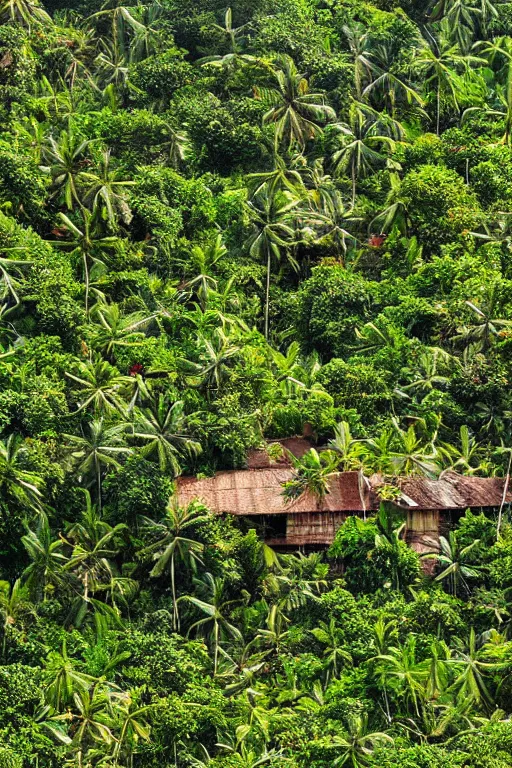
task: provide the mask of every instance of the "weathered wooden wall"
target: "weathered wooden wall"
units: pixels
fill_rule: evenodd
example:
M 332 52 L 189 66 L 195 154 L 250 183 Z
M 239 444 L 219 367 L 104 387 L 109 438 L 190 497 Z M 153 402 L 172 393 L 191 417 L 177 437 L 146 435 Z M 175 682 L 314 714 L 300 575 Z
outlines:
M 349 513 L 343 512 L 314 512 L 310 513 L 292 514 L 287 515 L 286 538 L 287 546 L 322 545 L 330 545 L 334 538 L 336 531 L 346 519 Z
M 419 555 L 429 552 L 439 551 L 440 548 L 439 539 L 441 520 L 441 515 L 439 510 L 408 510 L 407 517 L 405 539 L 411 548 L 415 550 Z M 424 572 L 432 574 L 435 569 L 437 559 L 424 559 L 421 561 Z

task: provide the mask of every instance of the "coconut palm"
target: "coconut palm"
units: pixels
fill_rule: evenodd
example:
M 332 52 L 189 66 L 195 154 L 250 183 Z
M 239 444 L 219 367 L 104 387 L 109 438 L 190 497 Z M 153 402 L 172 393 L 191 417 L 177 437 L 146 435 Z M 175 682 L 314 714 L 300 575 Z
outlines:
M 342 30 L 354 62 L 354 75 L 355 95 L 357 100 L 361 100 L 364 80 L 370 80 L 377 70 L 377 66 L 372 55 L 372 42 L 368 31 L 363 24 L 357 23 L 343 26 Z
M 74 384 L 73 393 L 78 402 L 78 411 L 91 410 L 95 416 L 117 412 L 123 413 L 126 409 L 125 396 L 132 386 L 133 382 L 131 378 L 120 374 L 118 369 L 97 355 L 92 361 L 84 362 L 80 361 L 76 368 L 77 373 L 66 372 L 65 374 Z
M 493 705 L 493 698 L 486 678 L 489 673 L 505 668 L 507 664 L 501 664 L 487 660 L 485 654 L 486 648 L 478 648 L 477 637 L 474 629 L 472 626 L 466 646 L 461 644 L 448 663 L 452 664 L 458 673 L 451 687 L 452 691 L 456 692 L 457 700 L 462 703 L 469 701 L 485 711 L 492 711 Z
M 142 408 L 136 413 L 133 433 L 133 437 L 144 444 L 142 454 L 148 458 L 156 457 L 161 472 L 171 473 L 175 476 L 179 474 L 181 470 L 179 462 L 180 457 L 192 457 L 198 455 L 202 446 L 185 432 L 187 420 L 184 411 L 184 405 L 182 401 L 177 401 L 171 404 L 161 392 L 150 407 Z
M 421 50 L 420 57 L 415 61 L 420 71 L 425 77 L 425 85 L 428 91 L 433 88 L 435 97 L 436 111 L 436 134 L 440 135 L 441 105 L 441 97 L 448 99 L 455 110 L 459 110 L 459 97 L 463 89 L 463 79 L 459 74 L 458 69 L 468 72 L 468 68 L 472 65 L 480 65 L 486 62 L 475 56 L 461 54 L 457 46 L 442 40 L 440 44 L 435 46 L 425 45 Z
M 200 307 L 204 311 L 207 305 L 209 296 L 212 291 L 216 291 L 218 285 L 218 281 L 212 274 L 213 269 L 219 261 L 225 257 L 227 250 L 222 240 L 222 236 L 219 233 L 216 238 L 203 247 L 199 245 L 193 246 L 189 257 L 185 262 L 187 271 L 194 270 L 195 276 L 188 279 L 183 286 L 184 289 L 190 290 L 197 299 Z
M 14 247 L 1 250 L 4 255 L 0 256 L 0 302 L 12 301 L 20 305 L 20 300 L 18 292 L 23 283 L 24 270 L 32 265 L 31 259 L 19 259 L 9 255 L 18 253 L 21 249 Z
M 121 241 L 116 237 L 103 235 L 100 230 L 97 211 L 91 212 L 83 207 L 81 213 L 81 221 L 77 224 L 61 212 L 58 217 L 64 226 L 65 233 L 69 238 L 50 241 L 53 248 L 68 250 L 71 259 L 79 259 L 82 266 L 82 274 L 85 287 L 85 308 L 86 316 L 89 317 L 89 298 L 91 282 L 91 276 L 95 271 L 106 272 L 109 258 L 121 245 Z
M 343 648 L 342 635 L 333 617 L 329 622 L 321 621 L 318 627 L 310 631 L 316 640 L 324 646 L 323 656 L 325 657 L 325 662 L 328 682 L 331 677 L 337 678 L 340 672 L 344 667 L 352 665 L 352 656 Z
M 469 115 L 476 112 L 482 112 L 490 117 L 497 117 L 503 119 L 505 130 L 502 140 L 503 143 L 510 146 L 512 139 L 512 45 L 508 37 L 501 46 L 499 43 L 496 47 L 486 46 L 481 51 L 487 55 L 490 63 L 495 63 L 495 59 L 498 55 L 505 62 L 502 68 L 502 82 L 496 82 L 495 92 L 499 103 L 499 107 L 479 106 L 468 107 L 463 114 L 462 121 Z
M 96 484 L 98 505 L 101 512 L 102 500 L 102 480 L 104 473 L 110 469 L 120 469 L 121 465 L 119 460 L 131 454 L 132 450 L 125 443 L 127 427 L 124 423 L 107 426 L 103 418 L 92 421 L 84 427 L 82 436 L 67 434 L 63 435 L 73 449 L 72 456 L 76 461 L 76 472 L 79 477 L 84 479 L 88 486 Z
M 114 763 L 115 766 L 121 766 L 120 760 L 123 760 L 123 755 L 130 760 L 130 765 L 133 766 L 133 756 L 138 743 L 142 740 L 148 742 L 150 739 L 150 727 L 146 719 L 148 715 L 154 707 L 154 705 L 139 706 L 135 701 L 131 694 L 127 694 L 124 698 L 120 699 L 118 706 L 116 708 L 115 713 L 119 731 L 113 751 Z
M 458 333 L 452 338 L 456 341 L 460 340 L 467 344 L 471 343 L 475 343 L 479 345 L 481 350 L 484 354 L 488 351 L 491 345 L 492 341 L 498 337 L 502 331 L 512 327 L 512 321 L 496 317 L 496 310 L 499 305 L 500 299 L 496 282 L 490 284 L 482 301 L 466 301 L 465 303 L 472 312 L 475 317 L 475 323 L 472 325 L 465 325 L 457 329 Z
M 177 631 L 180 626 L 176 580 L 176 571 L 178 567 L 195 570 L 196 564 L 202 562 L 203 545 L 197 538 L 197 528 L 208 520 L 205 508 L 193 503 L 187 507 L 181 507 L 172 499 L 167 506 L 165 517 L 161 521 L 156 522 L 146 517 L 141 518 L 142 528 L 151 537 L 157 540 L 150 544 L 139 553 L 143 557 L 150 554 L 155 562 L 150 574 L 154 578 L 160 578 L 167 570 L 170 576 L 173 606 L 173 626 Z
M 454 596 L 462 590 L 469 594 L 468 579 L 477 579 L 484 566 L 472 563 L 471 552 L 481 543 L 478 538 L 465 547 L 460 547 L 455 531 L 450 531 L 448 540 L 443 536 L 439 537 L 440 551 L 427 552 L 422 554 L 422 558 L 438 560 L 442 571 L 436 577 L 436 581 L 448 580 L 450 591 Z
M 246 62 L 248 63 L 256 61 L 255 57 L 242 54 L 240 43 L 242 41 L 244 33 L 251 23 L 247 23 L 237 27 L 233 27 L 232 12 L 232 8 L 227 8 L 224 18 L 224 25 L 213 24 L 212 28 L 221 33 L 225 40 L 228 49 L 228 53 L 207 56 L 200 59 L 198 63 L 204 65 L 208 64 L 229 69 L 235 69 L 239 62 Z
M 78 670 L 72 659 L 68 656 L 66 640 L 64 638 L 61 651 L 50 651 L 46 659 L 43 675 L 43 689 L 45 701 L 57 712 L 61 711 L 72 702 L 74 693 L 79 691 L 86 692 L 95 681 L 95 678 Z
M 283 252 L 295 267 L 296 263 L 291 255 L 291 249 L 295 241 L 295 230 L 293 224 L 295 214 L 300 201 L 297 197 L 288 192 L 280 192 L 266 184 L 248 203 L 248 211 L 252 226 L 253 232 L 247 243 L 250 255 L 266 263 L 267 272 L 266 276 L 264 332 L 267 339 L 269 334 L 269 310 L 272 261 L 280 262 Z
M 421 474 L 434 479 L 439 474 L 439 465 L 438 456 L 431 443 L 426 443 L 417 435 L 415 427 L 411 425 L 407 430 L 402 430 L 395 420 L 395 444 L 390 453 L 390 462 L 397 474 Z
M 23 585 L 21 579 L 17 579 L 12 586 L 6 581 L 0 581 L 0 615 L 3 620 L 2 629 L 3 640 L 2 643 L 2 656 L 5 660 L 7 643 L 13 627 L 17 626 L 19 621 L 29 616 L 35 612 L 29 599 L 29 595 L 27 587 Z
M 377 747 L 393 743 L 393 738 L 385 732 L 370 732 L 368 726 L 368 717 L 366 713 L 361 715 L 350 714 L 347 719 L 347 728 L 343 735 L 333 737 L 326 745 L 336 756 L 332 762 L 333 768 L 338 768 L 342 766 L 349 766 L 353 768 L 362 768 L 368 765 L 374 752 Z
M 61 199 L 69 211 L 82 204 L 80 191 L 85 178 L 85 171 L 90 161 L 85 153 L 92 141 L 81 138 L 75 131 L 72 123 L 70 120 L 67 130 L 63 130 L 58 138 L 50 136 L 47 146 L 43 150 L 43 156 L 45 163 L 43 170 L 51 177 L 51 185 L 54 190 L 54 196 Z
M 295 145 L 302 149 L 308 141 L 318 136 L 322 130 L 321 126 L 335 119 L 335 111 L 325 103 L 325 99 L 322 94 L 310 92 L 308 81 L 298 70 L 293 60 L 288 56 L 280 56 L 275 60 L 279 69 L 272 70 L 272 78 L 276 84 L 267 88 L 254 88 L 256 98 L 263 100 L 269 107 L 263 119 L 265 124 L 273 124 L 275 128 L 275 136 L 276 148 L 282 144 L 289 148 Z
M 393 691 L 397 697 L 402 696 L 406 704 L 413 707 L 415 714 L 419 717 L 420 707 L 425 694 L 424 685 L 428 675 L 428 670 L 425 663 L 417 661 L 416 638 L 412 633 L 401 647 L 389 647 L 387 652 L 376 657 L 378 668 L 386 685 Z
M 390 44 L 381 44 L 373 49 L 373 56 L 376 63 L 374 79 L 367 85 L 362 94 L 363 100 L 366 96 L 386 107 L 386 111 L 394 118 L 396 113 L 396 108 L 399 103 L 405 104 L 406 107 L 421 110 L 424 103 L 418 92 L 402 77 L 395 74 L 394 59 Z
M 144 332 L 156 317 L 156 315 L 147 315 L 142 311 L 134 312 L 127 315 L 123 314 L 118 304 L 108 304 L 99 301 L 91 310 L 91 318 L 97 327 L 93 327 L 94 348 L 106 357 L 111 363 L 115 363 L 116 352 L 124 349 L 142 347 L 145 336 Z
M 27 445 L 20 435 L 12 434 L 5 440 L 0 440 L 0 498 L 8 504 L 16 503 L 27 510 L 39 509 L 41 504 L 43 481 L 40 475 L 35 472 L 26 469 Z
M 45 601 L 48 596 L 48 587 L 62 587 L 66 582 L 66 577 L 63 568 L 67 561 L 66 555 L 62 553 L 63 542 L 61 538 L 54 539 L 52 533 L 46 513 L 42 510 L 38 515 L 36 528 L 23 536 L 21 540 L 30 558 L 31 562 L 23 572 L 23 579 L 34 597 L 38 597 L 42 594 Z
M 332 130 L 337 134 L 340 147 L 334 153 L 332 157 L 334 171 L 336 175 L 347 173 L 351 179 L 352 185 L 352 207 L 354 207 L 356 198 L 357 181 L 379 166 L 383 166 L 386 161 L 385 150 L 393 150 L 396 141 L 387 133 L 393 126 L 386 126 L 379 113 L 368 106 L 360 103 L 355 102 L 351 105 L 348 122 L 337 124 Z
M 51 25 L 52 21 L 49 15 L 46 13 L 37 0 L 1 0 L 0 5 L 0 23 L 14 22 L 29 28 L 39 25 Z
M 241 631 L 229 620 L 229 610 L 232 605 L 241 602 L 237 600 L 227 600 L 225 579 L 214 577 L 211 573 L 205 573 L 203 582 L 197 585 L 203 589 L 205 600 L 201 599 L 195 596 L 186 595 L 179 599 L 189 602 L 205 616 L 193 623 L 188 630 L 188 635 L 194 633 L 207 636 L 213 649 L 214 659 L 214 674 L 217 674 L 220 648 L 222 640 L 229 637 L 241 642 L 242 638 Z
M 468 425 L 462 425 L 459 430 L 460 440 L 460 447 L 445 442 L 441 442 L 439 450 L 447 464 L 447 468 L 453 471 L 461 471 L 465 474 L 472 475 L 478 473 L 482 468 L 481 464 L 479 460 L 482 453 L 482 444 L 478 442 L 467 426 Z
M 446 387 L 450 380 L 447 374 L 460 367 L 459 361 L 444 350 L 438 347 L 429 348 L 420 354 L 416 370 L 417 378 L 410 383 L 401 387 L 402 392 L 410 392 L 421 395 L 427 395 L 435 389 L 442 389 Z
M 230 338 L 221 328 L 217 328 L 211 339 L 204 336 L 198 339 L 201 351 L 200 356 L 201 363 L 196 367 L 196 371 L 201 383 L 201 386 L 205 388 L 208 396 L 213 392 L 218 392 L 229 370 L 230 364 L 239 354 L 241 349 L 238 345 L 232 343 Z
M 319 453 L 312 447 L 302 458 L 295 457 L 292 453 L 287 454 L 293 468 L 293 478 L 282 483 L 282 496 L 288 502 L 300 499 L 305 493 L 314 497 L 319 508 L 329 492 L 329 481 L 337 473 L 338 459 L 334 451 L 324 451 Z
M 125 225 L 129 225 L 132 219 L 132 213 L 126 198 L 128 190 L 137 183 L 132 180 L 127 180 L 120 169 L 112 167 L 110 150 L 106 150 L 100 154 L 96 170 L 84 173 L 81 178 L 84 190 L 84 201 L 91 210 L 98 211 L 101 217 L 108 222 L 111 227 L 116 228 L 120 219 Z

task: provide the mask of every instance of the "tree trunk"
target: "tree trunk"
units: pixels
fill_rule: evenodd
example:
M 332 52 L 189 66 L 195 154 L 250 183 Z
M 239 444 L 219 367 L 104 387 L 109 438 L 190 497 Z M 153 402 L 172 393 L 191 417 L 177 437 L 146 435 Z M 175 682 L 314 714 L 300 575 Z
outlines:
M 269 333 L 269 301 L 270 285 L 271 263 L 271 253 L 269 247 L 267 258 L 267 268 L 266 285 L 265 308 L 265 337 L 268 341 Z
M 436 131 L 436 135 L 439 136 L 440 134 L 440 82 L 438 82 L 437 93 L 437 110 Z

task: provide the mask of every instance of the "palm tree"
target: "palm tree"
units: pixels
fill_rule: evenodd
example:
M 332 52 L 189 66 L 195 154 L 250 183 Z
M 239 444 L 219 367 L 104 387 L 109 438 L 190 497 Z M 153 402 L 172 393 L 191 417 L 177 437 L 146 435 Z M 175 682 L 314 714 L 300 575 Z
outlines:
M 198 63 L 204 65 L 208 64 L 229 69 L 235 69 L 239 62 L 256 62 L 255 57 L 242 54 L 241 51 L 240 40 L 242 39 L 244 31 L 249 27 L 250 22 L 237 27 L 233 27 L 232 18 L 232 12 L 231 8 L 227 8 L 224 19 L 224 26 L 217 24 L 211 26 L 225 37 L 228 49 L 227 54 L 206 56 L 199 60 Z
M 386 554 L 391 566 L 392 574 L 392 585 L 395 590 L 400 590 L 400 574 L 398 566 L 400 554 L 400 544 L 403 540 L 403 533 L 405 529 L 405 521 L 394 528 L 392 509 L 388 503 L 381 501 L 376 519 L 378 531 L 375 537 L 375 548 L 382 551 Z
M 428 559 L 434 559 L 438 560 L 443 569 L 436 577 L 435 581 L 443 581 L 449 578 L 450 591 L 454 596 L 459 592 L 461 587 L 469 594 L 469 589 L 467 581 L 468 578 L 477 578 L 484 567 L 479 565 L 474 565 L 468 557 L 475 548 L 480 544 L 480 540 L 476 539 L 467 546 L 462 548 L 459 545 L 455 531 L 450 531 L 448 540 L 444 536 L 440 536 L 440 551 L 423 553 L 421 557 Z
M 305 169 L 303 164 L 305 160 L 302 154 L 295 155 L 292 159 L 284 158 L 273 149 L 272 154 L 273 167 L 265 171 L 252 173 L 247 176 L 248 185 L 252 196 L 253 197 L 263 190 L 268 190 L 269 194 L 287 191 L 293 196 L 297 197 L 299 192 L 303 192 L 304 186 L 303 173 Z
M 356 237 L 348 231 L 348 226 L 354 224 L 359 220 L 353 216 L 352 211 L 346 208 L 342 194 L 335 186 L 330 176 L 318 174 L 318 165 L 313 172 L 312 185 L 308 190 L 308 200 L 318 232 L 316 241 L 318 245 L 326 244 L 340 260 L 345 258 L 347 251 L 347 240 L 354 248 L 357 243 Z
M 95 681 L 95 678 L 82 672 L 77 669 L 72 659 L 68 656 L 66 640 L 64 638 L 61 651 L 50 651 L 47 657 L 43 672 L 44 688 L 44 699 L 56 712 L 60 712 L 71 703 L 74 693 L 79 691 L 86 692 Z
M 0 23 L 14 22 L 30 28 L 34 25 L 40 24 L 51 25 L 52 21 L 49 15 L 40 6 L 38 0 L 1 0 L 0 5 Z
M 0 440 L 0 498 L 8 503 L 16 503 L 27 509 L 39 509 L 41 505 L 43 480 L 36 472 L 28 471 L 25 467 L 26 447 L 23 438 L 18 435 L 12 434 L 5 440 Z
M 0 256 L 0 301 L 9 300 L 9 296 L 16 304 L 20 304 L 20 299 L 17 292 L 22 284 L 21 280 L 23 275 L 24 268 L 32 265 L 32 261 L 25 259 L 17 259 L 7 255 L 21 249 L 17 248 L 5 248 L 1 250 L 8 257 Z
M 112 607 L 94 598 L 95 593 L 110 590 L 112 598 L 116 580 L 118 579 L 115 559 L 121 548 L 120 538 L 127 530 L 125 523 L 112 526 L 101 518 L 101 507 L 92 504 L 90 494 L 86 491 L 86 506 L 79 521 L 68 527 L 65 541 L 71 548 L 71 554 L 65 567 L 81 584 L 81 593 L 72 601 L 67 621 L 80 628 L 90 608 L 93 612 L 98 635 L 112 626 L 121 626 L 118 609 L 113 598 Z
M 69 217 L 60 212 L 59 217 L 68 233 L 72 235 L 70 239 L 49 241 L 53 248 L 62 248 L 69 251 L 70 258 L 79 258 L 82 264 L 83 278 L 85 285 L 85 308 L 86 316 L 89 317 L 89 298 L 91 273 L 94 268 L 106 269 L 105 261 L 111 253 L 120 247 L 121 241 L 115 236 L 104 236 L 99 232 L 98 211 L 91 212 L 82 207 L 81 211 L 82 221 L 78 227 Z
M 332 158 L 335 174 L 348 173 L 352 182 L 352 209 L 355 205 L 357 182 L 358 178 L 365 176 L 379 165 L 383 165 L 386 161 L 386 157 L 381 150 L 386 149 L 393 150 L 396 141 L 387 133 L 393 129 L 393 125 L 387 125 L 380 114 L 367 105 L 355 102 L 351 105 L 348 123 L 337 124 L 333 129 L 339 135 L 341 147 L 333 154 Z
M 201 561 L 201 556 L 204 548 L 202 543 L 195 538 L 197 527 L 208 520 L 205 508 L 196 504 L 190 504 L 187 508 L 182 508 L 171 499 L 167 507 L 165 517 L 158 523 L 146 517 L 142 517 L 142 524 L 150 536 L 156 537 L 156 541 L 143 549 L 139 555 L 152 554 L 155 563 L 149 575 L 155 578 L 159 578 L 168 570 L 170 575 L 173 606 L 173 625 L 177 631 L 180 626 L 176 581 L 176 569 L 178 565 L 187 569 L 194 568 L 196 563 Z
M 370 79 L 377 69 L 376 64 L 372 59 L 372 45 L 370 35 L 364 25 L 359 23 L 353 23 L 351 26 L 345 25 L 342 29 L 351 53 L 354 63 L 355 96 L 358 101 L 362 98 L 362 84 L 364 79 Z
M 277 191 L 268 185 L 264 185 L 248 203 L 248 210 L 252 225 L 253 233 L 247 242 L 248 249 L 251 256 L 266 263 L 267 269 L 265 299 L 265 338 L 268 339 L 269 331 L 269 317 L 270 285 L 272 261 L 280 262 L 282 251 L 287 255 L 293 265 L 297 265 L 290 255 L 290 250 L 294 243 L 295 233 L 293 222 L 294 214 L 300 201 L 297 197 L 288 192 Z
M 416 394 L 426 395 L 436 389 L 442 389 L 447 386 L 450 380 L 449 376 L 445 375 L 461 366 L 459 361 L 440 347 L 428 348 L 428 349 L 420 354 L 418 362 L 416 365 L 416 373 L 417 377 L 411 383 L 401 387 L 401 391 L 408 393 L 410 391 Z M 442 373 L 444 367 L 444 373 Z
M 73 210 L 77 205 L 82 206 L 79 191 L 85 179 L 85 169 L 89 161 L 86 155 L 86 151 L 91 142 L 81 138 L 76 134 L 70 120 L 67 130 L 62 131 L 59 138 L 50 137 L 47 147 L 43 149 L 43 156 L 48 165 L 42 166 L 51 178 L 51 184 L 55 191 L 54 194 L 62 198 L 68 210 Z
M 0 581 L 0 615 L 3 619 L 2 632 L 3 636 L 2 649 L 2 656 L 5 660 L 6 653 L 7 641 L 12 629 L 20 619 L 33 613 L 33 608 L 29 600 L 28 591 L 27 587 L 23 585 L 20 579 L 17 579 L 12 586 L 6 581 Z
M 352 665 L 352 656 L 343 647 L 342 634 L 336 625 L 334 618 L 331 618 L 329 622 L 321 621 L 318 627 L 310 631 L 318 642 L 325 646 L 323 654 L 325 658 L 327 677 L 327 683 L 331 677 L 338 678 L 339 673 L 343 667 Z
M 96 483 L 98 506 L 101 511 L 102 499 L 102 479 L 104 472 L 110 469 L 120 469 L 121 465 L 119 459 L 132 453 L 131 449 L 126 446 L 125 441 L 127 425 L 123 423 L 107 427 L 102 417 L 93 421 L 86 425 L 86 432 L 81 436 L 66 434 L 62 436 L 69 441 L 74 450 L 72 455 L 77 461 L 76 471 L 79 477 L 84 477 L 89 485 Z
M 175 477 L 181 472 L 179 457 L 184 456 L 192 457 L 198 455 L 201 451 L 201 445 L 184 432 L 187 420 L 184 411 L 184 405 L 181 400 L 170 404 L 164 395 L 160 393 L 151 407 L 140 409 L 136 414 L 133 434 L 134 438 L 145 443 L 141 453 L 148 458 L 156 455 L 161 472 L 172 472 Z
M 38 516 L 36 530 L 29 530 L 27 534 L 23 536 L 21 540 L 31 560 L 30 565 L 23 571 L 23 578 L 33 596 L 43 595 L 43 600 L 47 599 L 49 587 L 59 587 L 64 585 L 66 580 L 63 568 L 67 561 L 66 557 L 61 551 L 64 542 L 59 538 L 54 540 L 46 513 L 42 510 Z
M 310 92 L 308 82 L 303 74 L 299 73 L 293 60 L 288 56 L 278 56 L 276 62 L 280 68 L 272 71 L 272 76 L 276 84 L 268 88 L 254 88 L 255 96 L 268 104 L 269 108 L 263 118 L 264 124 L 275 124 L 275 137 L 276 149 L 283 141 L 289 149 L 295 144 L 302 149 L 308 140 L 312 139 L 319 135 L 322 130 L 321 125 L 335 118 L 335 113 L 331 106 L 325 105 L 323 94 Z
M 445 442 L 441 443 L 440 452 L 445 459 L 448 465 L 448 469 L 455 471 L 461 471 L 465 474 L 472 475 L 478 473 L 482 468 L 479 459 L 482 450 L 482 446 L 471 433 L 467 425 L 462 425 L 459 430 L 460 438 L 460 447 Z
M 80 361 L 77 366 L 78 375 L 66 371 L 65 374 L 76 386 L 72 392 L 78 400 L 78 406 L 77 413 L 89 409 L 97 416 L 105 414 L 124 413 L 126 409 L 125 398 L 126 393 L 132 388 L 133 382 L 129 376 L 121 375 L 117 369 L 98 355 L 92 361 L 84 362 Z
M 339 756 L 334 759 L 332 763 L 333 768 L 338 768 L 342 766 L 351 766 L 351 768 L 362 768 L 370 764 L 371 757 L 376 748 L 393 742 L 393 738 L 384 732 L 369 732 L 368 725 L 368 714 L 349 715 L 347 719 L 347 728 L 344 736 L 334 736 L 327 745 L 330 749 L 332 748 Z
M 213 269 L 217 264 L 227 253 L 227 249 L 223 243 L 222 239 L 222 235 L 218 234 L 216 238 L 204 247 L 197 245 L 193 246 L 191 252 L 189 259 L 186 260 L 187 270 L 193 269 L 196 274 L 185 282 L 183 288 L 191 290 L 197 298 L 200 307 L 204 311 L 208 303 L 208 299 L 212 291 L 216 290 L 218 285 L 218 281 L 212 274 Z
M 443 40 L 440 45 L 436 45 L 435 49 L 429 45 L 423 46 L 420 57 L 416 61 L 420 71 L 425 75 L 425 86 L 434 88 L 436 108 L 436 134 L 440 136 L 441 100 L 442 95 L 448 98 L 455 109 L 459 111 L 459 95 L 463 89 L 463 80 L 456 71 L 461 67 L 467 70 L 471 64 L 483 64 L 483 60 L 473 56 L 463 56 L 456 45 L 451 45 Z
M 512 138 L 512 45 L 507 37 L 506 42 L 503 46 L 499 46 L 498 51 L 490 46 L 484 50 L 488 55 L 491 62 L 497 52 L 505 58 L 505 64 L 503 68 L 505 74 L 502 83 L 497 82 L 495 90 L 500 106 L 496 108 L 476 106 L 470 107 L 463 112 L 462 121 L 469 115 L 474 112 L 482 112 L 491 117 L 495 116 L 503 119 L 505 128 L 505 132 L 502 139 L 503 144 L 510 146 Z
M 483 35 L 489 21 L 493 18 L 499 18 L 498 11 L 490 0 L 454 0 L 437 0 L 434 4 L 429 16 L 429 21 L 437 21 L 445 19 L 450 35 L 455 38 L 462 49 L 467 49 L 474 35 L 478 32 L 479 26 Z
M 84 768 L 89 763 L 84 763 L 84 759 L 93 748 L 97 752 L 99 744 L 110 748 L 116 741 L 112 730 L 115 723 L 112 710 L 112 698 L 109 692 L 99 683 L 95 683 L 90 690 L 80 690 L 75 692 L 73 696 L 73 708 L 69 718 L 74 732 L 72 743 L 73 755 L 76 756 L 78 768 Z
M 375 70 L 375 79 L 367 85 L 362 94 L 363 98 L 368 96 L 377 98 L 378 101 L 386 107 L 386 111 L 394 118 L 395 116 L 397 103 L 405 101 L 407 107 L 422 108 L 424 101 L 414 88 L 401 77 L 395 74 L 394 59 L 390 44 L 382 44 L 374 48 L 373 56 L 376 63 Z
M 144 332 L 155 318 L 155 314 L 147 316 L 143 311 L 134 312 L 124 316 L 118 304 L 106 304 L 102 302 L 98 302 L 91 311 L 91 317 L 96 323 L 97 329 L 94 330 L 94 347 L 111 362 L 115 363 L 116 352 L 118 348 L 122 350 L 128 348 L 141 347 L 145 336 Z
M 334 438 L 330 440 L 328 445 L 329 449 L 337 454 L 337 465 L 343 471 L 361 469 L 366 455 L 365 442 L 353 437 L 348 422 L 342 421 L 334 427 Z
M 206 633 L 213 647 L 214 657 L 214 675 L 217 675 L 220 645 L 223 639 L 229 636 L 241 642 L 243 638 L 240 631 L 228 618 L 229 608 L 240 600 L 226 600 L 225 596 L 226 588 L 224 578 L 215 577 L 210 573 L 205 573 L 204 582 L 200 583 L 206 593 L 204 601 L 194 596 L 186 595 L 179 599 L 189 602 L 197 608 L 204 614 L 204 618 L 200 619 L 192 624 L 188 632 L 188 636 L 193 632 L 200 634 Z
M 459 648 L 448 662 L 454 666 L 459 673 L 450 689 L 456 691 L 458 701 L 463 702 L 471 701 L 475 705 L 489 711 L 493 709 L 493 700 L 486 681 L 486 673 L 505 668 L 506 664 L 499 664 L 495 662 L 485 661 L 485 648 L 478 650 L 475 629 L 471 627 L 467 648 Z
M 484 355 L 490 348 L 493 338 L 499 337 L 501 330 L 512 327 L 512 321 L 503 319 L 496 317 L 496 310 L 499 304 L 499 297 L 497 283 L 492 283 L 489 288 L 483 302 L 477 303 L 470 301 L 465 302 L 476 317 L 475 324 L 458 328 L 458 334 L 452 338 L 455 340 L 461 340 L 467 343 L 471 342 L 479 344 Z
M 85 195 L 84 200 L 91 210 L 98 210 L 102 218 L 106 220 L 113 228 L 117 228 L 119 218 L 124 224 L 129 225 L 132 219 L 132 214 L 126 198 L 127 190 L 131 187 L 135 186 L 136 182 L 123 178 L 124 175 L 120 169 L 112 169 L 111 164 L 111 153 L 109 149 L 101 153 L 96 171 L 94 172 L 89 171 L 83 174 L 82 178 Z
M 388 192 L 383 210 L 376 215 L 369 225 L 369 231 L 377 231 L 383 233 L 387 233 L 396 227 L 401 234 L 407 236 L 410 224 L 410 217 L 408 211 L 408 201 L 401 195 L 402 187 L 402 182 L 399 174 L 395 172 L 390 172 L 389 177 L 390 188 Z
M 195 367 L 200 378 L 202 387 L 206 388 L 208 397 L 214 391 L 219 391 L 226 376 L 229 370 L 229 365 L 239 354 L 241 350 L 240 346 L 232 343 L 229 337 L 221 328 L 217 328 L 214 333 L 212 338 L 200 337 L 199 341 L 201 348 L 200 358 L 202 363 Z
M 152 705 L 138 706 L 131 694 L 127 694 L 120 702 L 118 707 L 116 707 L 116 719 L 120 721 L 119 734 L 117 738 L 113 752 L 114 762 L 114 766 L 119 766 L 123 755 L 124 754 L 129 757 L 130 768 L 133 768 L 133 761 L 134 751 L 140 739 L 147 742 L 150 740 L 150 727 L 146 720 L 146 716 L 155 707 Z
M 390 453 L 390 460 L 394 469 L 397 474 L 421 474 L 434 479 L 438 474 L 439 468 L 438 457 L 436 452 L 431 443 L 425 444 L 422 439 L 418 437 L 414 426 L 412 425 L 405 431 L 401 429 L 395 421 L 395 439 L 398 444 Z
M 428 670 L 423 662 L 418 662 L 416 655 L 416 637 L 410 634 L 402 647 L 389 647 L 386 653 L 377 655 L 376 659 L 385 684 L 389 682 L 390 686 L 396 690 L 396 695 L 404 697 L 406 703 L 412 705 L 417 716 L 419 716 L 419 704 L 424 696 L 424 683 L 428 674 Z
M 282 495 L 287 502 L 299 499 L 305 494 L 309 494 L 314 497 L 319 509 L 329 491 L 329 481 L 337 472 L 338 463 L 337 456 L 331 451 L 324 451 L 320 454 L 313 447 L 301 458 L 295 457 L 292 453 L 287 454 L 293 468 L 293 478 L 282 483 L 283 490 Z

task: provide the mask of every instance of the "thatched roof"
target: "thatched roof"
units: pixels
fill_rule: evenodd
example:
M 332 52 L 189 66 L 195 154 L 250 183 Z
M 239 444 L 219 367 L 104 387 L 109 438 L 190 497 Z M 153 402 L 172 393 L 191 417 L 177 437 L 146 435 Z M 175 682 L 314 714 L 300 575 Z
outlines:
M 239 470 L 221 472 L 210 478 L 198 479 L 191 477 L 180 478 L 178 482 L 178 496 L 181 504 L 186 504 L 195 498 L 201 499 L 212 511 L 242 516 L 309 513 L 314 512 L 361 512 L 378 509 L 379 501 L 376 490 L 385 480 L 377 475 L 365 479 L 357 472 L 341 472 L 330 480 L 330 491 L 320 506 L 312 495 L 307 494 L 288 504 L 282 496 L 282 484 L 292 478 L 292 470 L 284 464 L 271 468 Z M 437 480 L 416 476 L 397 478 L 393 481 L 402 491 L 401 507 L 419 510 L 443 509 L 448 510 L 497 507 L 503 502 L 504 480 L 500 478 L 476 478 L 449 472 Z M 512 494 L 509 490 L 506 497 L 506 503 L 512 502 Z

